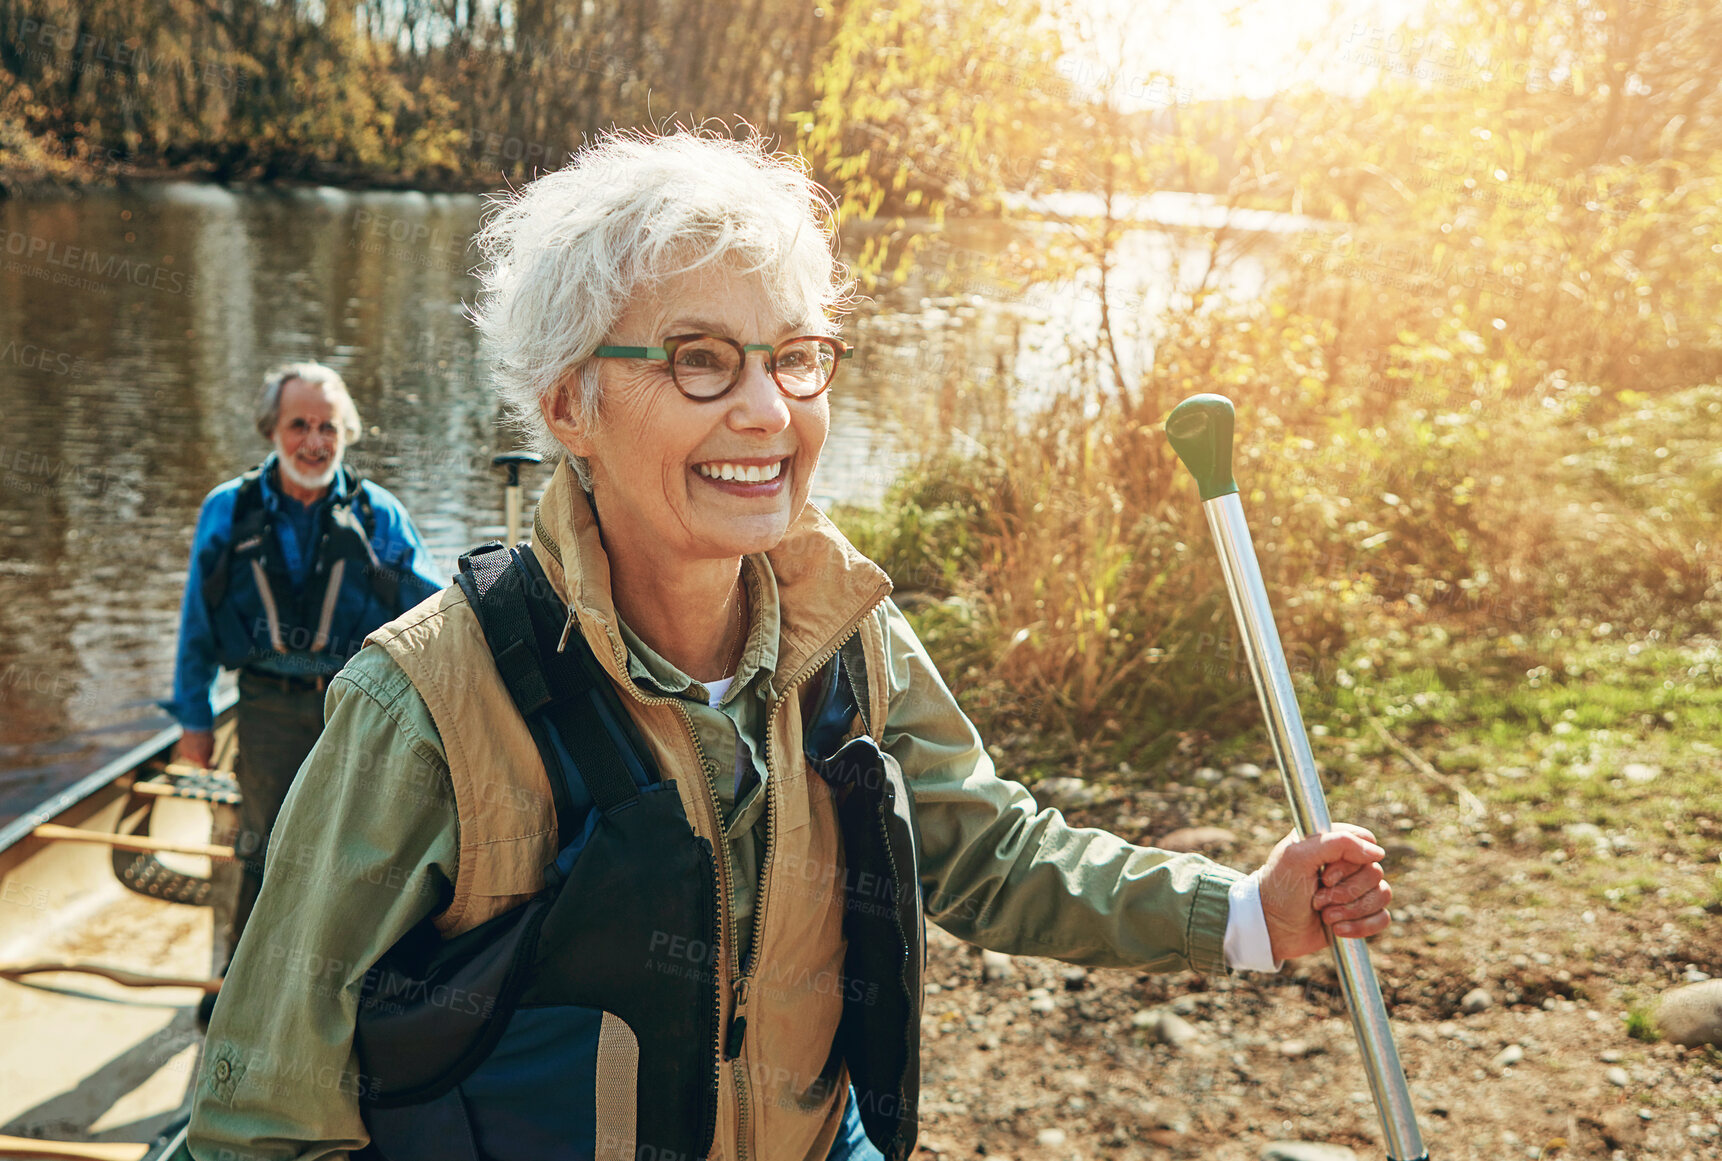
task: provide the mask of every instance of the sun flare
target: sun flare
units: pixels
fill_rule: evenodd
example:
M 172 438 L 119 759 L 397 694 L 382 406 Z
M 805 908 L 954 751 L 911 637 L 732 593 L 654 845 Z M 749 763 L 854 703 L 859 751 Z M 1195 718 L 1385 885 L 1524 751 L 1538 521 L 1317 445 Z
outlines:
M 1238 97 L 1263 99 L 1288 89 L 1307 86 L 1347 92 L 1366 88 L 1381 63 L 1373 47 L 1421 6 L 1420 0 L 1239 0 L 1217 5 L 1196 0 L 1089 0 L 1067 14 L 1084 32 L 1079 49 L 1060 60 L 1060 72 L 1075 85 L 1095 93 L 1110 84 L 1113 98 L 1124 109 Z

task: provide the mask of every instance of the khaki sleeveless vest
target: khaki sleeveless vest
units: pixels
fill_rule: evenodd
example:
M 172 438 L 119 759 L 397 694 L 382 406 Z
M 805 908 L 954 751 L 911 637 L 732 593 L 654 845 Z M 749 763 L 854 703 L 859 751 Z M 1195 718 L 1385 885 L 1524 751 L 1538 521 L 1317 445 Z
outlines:
M 883 633 L 874 611 L 891 591 L 887 576 L 853 549 L 822 514 L 809 505 L 778 547 L 766 554 L 779 590 L 782 619 L 767 742 L 768 839 L 756 901 L 754 974 L 749 992 L 747 1033 L 740 1056 L 720 1064 L 718 1125 L 711 1158 L 755 1161 L 825 1157 L 838 1126 L 839 1097 L 848 1083 L 840 1072 L 835 1085 L 819 1083 L 841 1015 L 843 854 L 830 792 L 802 755 L 801 689 L 848 637 L 859 631 L 867 668 L 868 723 L 879 742 L 888 710 Z M 453 901 L 435 920 L 445 936 L 457 935 L 521 904 L 538 891 L 558 843 L 548 779 L 532 739 L 494 666 L 479 623 L 457 585 L 370 636 L 398 662 L 428 707 L 442 740 L 456 801 L 459 854 Z M 629 678 L 609 585 L 609 568 L 590 503 L 564 462 L 551 481 L 535 520 L 535 547 L 543 567 L 626 704 L 665 779 L 674 779 L 690 824 L 718 850 L 726 849 L 718 804 L 689 721 L 676 700 L 645 696 Z M 713 964 L 727 982 L 737 975 L 728 897 L 723 900 L 723 940 Z M 734 988 L 724 988 L 722 1022 L 727 1028 L 735 1001 Z

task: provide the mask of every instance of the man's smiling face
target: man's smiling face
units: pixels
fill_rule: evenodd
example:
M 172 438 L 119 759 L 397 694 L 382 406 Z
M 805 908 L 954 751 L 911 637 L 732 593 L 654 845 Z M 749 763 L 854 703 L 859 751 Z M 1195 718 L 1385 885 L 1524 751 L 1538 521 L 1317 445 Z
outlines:
M 281 386 L 279 414 L 273 436 L 279 464 L 290 494 L 296 489 L 317 494 L 329 487 L 342 463 L 346 440 L 341 423 L 334 390 L 326 384 L 312 384 L 293 377 Z

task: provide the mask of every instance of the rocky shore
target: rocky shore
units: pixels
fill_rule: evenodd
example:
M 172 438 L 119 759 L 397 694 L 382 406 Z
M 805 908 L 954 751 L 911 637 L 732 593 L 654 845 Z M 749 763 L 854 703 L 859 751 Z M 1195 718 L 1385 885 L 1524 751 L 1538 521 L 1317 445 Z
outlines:
M 1480 821 L 1464 822 L 1451 818 L 1361 820 L 1392 841 L 1396 926 L 1371 946 L 1427 1147 L 1441 1161 L 1574 1158 L 1697 1160 L 1722 1156 L 1722 1050 L 1654 1041 L 1657 998 L 1699 981 L 1686 1008 L 1712 1023 L 1722 1018 L 1722 987 L 1701 983 L 1722 970 L 1722 951 L 1711 914 L 1667 907 L 1651 892 L 1636 909 L 1600 906 L 1575 878 L 1566 890 L 1558 876 L 1517 891 L 1526 863 L 1557 864 L 1600 857 L 1595 836 L 1581 832 L 1553 851 L 1520 849 Z M 920 1157 L 1066 1161 L 1099 1158 L 1328 1161 L 1384 1157 L 1381 1132 L 1332 970 L 1325 956 L 1294 961 L 1278 975 L 1149 975 L 983 953 L 930 928 Z M 1037 789 L 1082 822 L 1105 826 L 1137 841 L 1192 845 L 1239 869 L 1257 866 L 1278 835 L 1268 827 L 1172 826 L 1232 812 L 1174 810 L 1188 791 L 1104 792 L 1073 780 Z M 1234 770 L 1209 783 L 1250 781 L 1261 773 Z

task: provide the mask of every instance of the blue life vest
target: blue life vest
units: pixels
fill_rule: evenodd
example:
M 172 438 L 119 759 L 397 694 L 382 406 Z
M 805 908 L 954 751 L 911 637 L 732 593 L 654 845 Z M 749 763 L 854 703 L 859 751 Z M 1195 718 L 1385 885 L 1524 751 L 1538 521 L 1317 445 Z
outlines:
M 318 655 L 308 668 L 331 673 L 358 651 L 366 635 L 401 613 L 399 572 L 378 558 L 371 543 L 376 521 L 372 505 L 357 474 L 344 466 L 345 493 L 323 503 L 312 533 L 312 570 L 303 586 L 296 584 L 282 551 L 275 521 L 263 496 L 262 465 L 245 473 L 235 498 L 228 541 L 201 559 L 202 596 L 214 629 L 221 665 L 236 669 L 266 657 L 294 654 Z
M 481 622 L 498 669 L 534 736 L 553 791 L 561 844 L 539 894 L 520 907 L 444 942 L 428 918 L 386 954 L 366 976 L 356 1027 L 362 1113 L 372 1142 L 359 1161 L 582 1161 L 621 1153 L 645 1161 L 692 1161 L 708 1156 L 715 1132 L 720 1071 L 743 1027 L 721 1028 L 717 853 L 687 822 L 674 781 L 664 781 L 605 673 L 578 632 L 556 651 L 567 613 L 530 551 L 494 544 L 461 557 L 459 580 Z M 825 1071 L 833 1089 L 846 1063 L 866 1134 L 890 1161 L 912 1154 L 917 1130 L 920 1000 L 925 944 L 907 789 L 869 737 L 840 743 L 859 713 L 857 650 L 829 664 L 805 740 L 808 756 L 833 789 L 851 883 L 872 883 L 865 900 L 845 900 L 846 978 L 852 981 Z

